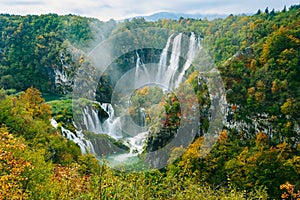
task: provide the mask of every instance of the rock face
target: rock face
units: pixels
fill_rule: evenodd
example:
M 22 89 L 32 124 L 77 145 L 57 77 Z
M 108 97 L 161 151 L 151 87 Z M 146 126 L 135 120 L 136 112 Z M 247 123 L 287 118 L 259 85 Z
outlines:
M 90 140 L 94 148 L 95 154 L 98 156 L 107 156 L 115 154 L 120 154 L 127 153 L 129 152 L 129 148 L 126 146 L 122 144 L 117 142 L 111 138 L 109 138 L 105 135 L 101 134 L 97 134 L 95 138 L 91 140 Z
M 177 132 L 177 129 L 163 128 L 157 133 L 153 133 L 149 132 L 146 143 L 146 151 L 148 152 L 152 152 L 162 148 L 170 142 L 175 136 Z

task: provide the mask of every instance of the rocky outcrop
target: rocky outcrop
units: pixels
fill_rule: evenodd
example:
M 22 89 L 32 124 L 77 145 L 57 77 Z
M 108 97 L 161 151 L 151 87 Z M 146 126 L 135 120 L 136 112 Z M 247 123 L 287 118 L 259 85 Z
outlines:
M 119 142 L 108 136 L 103 134 L 96 134 L 93 139 L 90 140 L 94 148 L 94 150 L 97 156 L 107 156 L 117 154 L 129 153 L 129 147 L 128 147 L 120 142 Z
M 157 133 L 151 133 L 150 131 L 146 141 L 146 151 L 148 152 L 152 152 L 162 148 L 170 142 L 175 136 L 177 132 L 177 129 L 163 128 Z

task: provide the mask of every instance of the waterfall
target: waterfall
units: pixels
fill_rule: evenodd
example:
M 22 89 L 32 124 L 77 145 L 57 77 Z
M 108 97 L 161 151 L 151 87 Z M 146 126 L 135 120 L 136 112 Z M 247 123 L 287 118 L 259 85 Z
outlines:
M 183 34 L 181 33 L 174 37 L 171 52 L 171 56 L 169 61 L 169 65 L 167 65 L 168 57 L 168 53 L 171 40 L 171 38 L 174 36 L 172 35 L 169 37 L 166 45 L 162 52 L 158 66 L 158 72 L 156 78 L 156 82 L 165 86 L 169 89 L 171 89 L 174 81 L 174 76 L 179 67 L 180 56 L 181 50 L 181 43 Z
M 109 160 L 109 162 L 113 167 L 122 163 L 131 160 L 129 159 L 137 158 L 138 154 L 140 154 L 143 152 L 144 142 L 146 139 L 147 134 L 148 136 L 148 132 L 143 132 L 131 138 L 127 139 L 127 141 L 123 144 L 125 144 L 130 147 L 130 152 L 121 154 L 108 158 Z
M 83 141 L 84 141 L 83 138 L 78 138 L 74 133 L 69 130 L 64 128 L 65 127 L 61 127 L 62 135 L 66 138 L 76 143 L 80 148 L 82 153 L 85 154 L 87 153 L 87 149 L 86 146 Z
M 61 84 L 66 83 L 68 82 L 68 78 L 65 70 L 60 71 L 59 69 L 54 69 L 55 77 L 55 84 Z
M 174 76 L 177 71 L 179 67 L 180 56 L 181 52 L 181 47 L 182 33 L 179 33 L 174 39 L 172 48 L 172 52 L 170 60 L 170 65 L 169 63 L 168 69 L 166 73 L 166 80 L 169 88 L 171 89 L 173 85 L 174 77 Z
M 141 75 L 140 73 L 142 72 L 142 75 L 145 75 L 145 78 L 148 80 L 150 80 L 150 75 L 148 70 L 145 65 L 142 61 L 139 54 L 137 53 L 139 52 L 136 52 L 137 58 L 136 64 L 135 79 L 135 83 L 137 83 Z
M 194 33 L 191 33 L 188 42 L 187 49 L 183 48 L 183 33 L 180 33 L 176 35 L 174 34 L 170 35 L 164 48 L 162 51 L 158 65 L 157 72 L 155 76 L 155 81 L 157 84 L 164 85 L 168 89 L 172 89 L 173 87 L 177 87 L 182 80 L 184 76 L 185 72 L 190 66 L 195 56 L 200 45 Z M 122 138 L 122 124 L 119 117 L 115 118 L 114 113 L 113 107 L 109 104 L 100 104 L 103 110 L 108 113 L 109 118 L 102 123 L 103 132 L 116 139 Z M 149 80 L 151 78 L 148 70 L 142 60 L 138 52 L 136 52 L 136 65 L 134 77 L 135 85 L 139 85 L 138 83 L 141 79 L 141 77 Z M 147 130 L 143 130 L 143 132 L 139 133 L 134 133 L 137 135 L 126 140 L 131 150 L 131 154 L 134 152 L 138 152 L 142 151 L 143 145 L 143 141 L 148 133 Z M 138 115 L 138 125 L 142 127 L 146 126 L 146 119 L 145 112 L 144 108 L 140 108 Z M 182 67 L 180 67 L 180 61 L 181 57 L 186 57 L 186 61 Z M 178 70 L 182 68 L 181 72 Z
M 59 127 L 58 126 L 58 124 L 56 120 L 52 118 L 51 117 L 50 124 L 55 128 Z
M 115 118 L 117 119 L 106 119 L 108 120 L 104 121 L 103 126 L 103 133 L 105 133 L 111 137 L 115 139 L 119 139 L 122 138 L 122 134 L 121 125 L 120 117 Z
M 186 61 L 180 74 L 179 75 L 175 85 L 177 87 L 182 81 L 184 75 L 186 71 L 190 66 L 192 63 L 192 62 L 196 55 L 197 51 L 200 46 L 200 42 L 197 42 L 197 38 L 196 38 L 194 33 L 192 32 L 190 37 L 189 46 L 188 50 L 187 57 Z
M 136 67 L 135 76 L 135 84 L 136 84 L 139 78 L 140 64 L 140 58 L 138 54 L 139 53 L 136 53 L 137 55 Z
M 189 39 L 188 50 L 186 54 L 186 59 L 185 63 L 182 68 L 181 73 L 179 70 L 180 68 L 180 58 L 183 57 L 182 46 L 182 40 L 184 34 L 180 33 L 174 37 L 174 34 L 171 35 L 168 39 L 166 45 L 161 54 L 157 72 L 156 77 L 156 82 L 163 85 L 169 89 L 177 87 L 182 80 L 186 70 L 190 67 L 200 45 L 194 33 L 192 33 Z M 168 58 L 168 52 L 172 53 L 171 54 L 170 58 Z M 173 44 L 170 50 L 171 43 Z M 172 40 L 173 36 L 175 39 Z M 176 74 L 180 72 L 179 75 Z
M 88 153 L 92 153 L 95 154 L 95 152 L 92 144 L 89 140 L 85 139 L 84 134 L 83 135 L 82 131 L 76 131 L 76 134 L 71 131 L 67 129 L 62 126 L 61 127 L 61 131 L 63 136 L 68 139 L 72 141 L 77 144 L 80 148 L 81 152 L 84 154 Z M 58 124 L 56 120 L 52 118 L 50 123 L 51 123 L 52 126 L 57 129 L 58 128 Z
M 156 81 L 160 83 L 161 80 L 163 80 L 163 76 L 166 70 L 167 62 L 167 58 L 170 45 L 172 37 L 173 37 L 173 33 L 168 39 L 165 47 L 162 52 L 160 56 L 160 58 L 158 66 L 158 72 L 156 76 Z
M 128 142 L 130 146 L 130 152 L 131 154 L 138 153 L 142 153 L 144 144 L 144 142 L 148 133 L 149 132 L 143 132 L 133 137 L 128 139 Z
M 145 108 L 141 107 L 139 110 L 139 121 L 138 121 L 140 126 L 142 127 L 146 126 L 146 117 Z
M 84 133 L 83 135 L 82 130 L 76 130 L 76 134 L 78 137 L 79 138 L 85 142 L 85 148 L 87 151 L 88 152 L 93 154 L 96 155 L 96 153 L 93 146 L 92 142 L 90 140 L 86 139 L 85 138 Z
M 113 120 L 114 118 L 114 110 L 111 104 L 107 103 L 104 103 L 100 104 L 101 108 L 108 114 L 110 120 Z
M 65 64 L 64 59 L 64 54 L 61 54 L 60 59 L 61 63 L 61 67 L 54 68 L 55 78 L 55 85 L 63 85 L 68 83 L 69 81 L 68 75 L 66 69 L 70 68 Z
M 99 120 L 98 112 L 90 106 L 88 106 L 83 109 L 83 121 L 85 126 L 88 131 L 96 133 L 100 133 L 103 132 L 102 127 L 100 123 L 100 118 Z
M 119 139 L 122 138 L 122 134 L 121 127 L 120 117 L 115 118 L 114 114 L 114 110 L 111 104 L 107 103 L 103 103 L 102 105 L 101 103 L 101 107 L 108 115 L 108 119 L 106 119 L 103 123 L 102 127 L 103 129 L 103 133 L 105 133 L 111 137 L 115 139 Z
M 114 114 L 114 110 L 111 104 L 107 103 L 103 103 L 101 104 L 98 102 L 93 102 L 96 103 L 107 113 L 108 117 L 102 124 L 101 120 L 98 114 L 98 110 L 91 106 L 87 106 L 83 108 L 82 119 L 83 119 L 83 123 L 86 129 L 87 130 L 96 134 L 103 133 L 104 133 L 115 139 L 119 139 L 122 138 L 121 124 L 120 119 L 119 117 L 115 118 Z

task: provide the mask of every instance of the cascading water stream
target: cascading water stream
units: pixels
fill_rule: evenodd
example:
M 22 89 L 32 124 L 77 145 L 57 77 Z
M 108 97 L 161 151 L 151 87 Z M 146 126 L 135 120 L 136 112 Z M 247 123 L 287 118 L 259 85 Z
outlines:
M 178 71 L 180 58 L 181 50 L 181 48 L 182 32 L 175 37 L 173 41 L 171 58 L 170 59 L 170 63 L 167 69 L 166 74 L 166 78 L 164 82 L 169 87 L 167 88 L 172 89 L 174 80 L 174 76 L 177 71 Z
M 114 110 L 111 104 L 107 103 L 103 103 L 102 105 L 101 103 L 101 107 L 108 115 L 108 119 L 105 120 L 102 125 L 103 131 L 103 133 L 105 133 L 111 137 L 115 139 L 119 139 L 122 138 L 121 129 L 121 124 L 120 119 L 119 117 L 115 118 L 114 114 Z
M 156 82 L 162 84 L 161 81 L 162 79 L 163 81 L 164 76 L 163 76 L 165 72 L 167 69 L 166 70 L 167 64 L 167 60 L 169 49 L 171 42 L 171 40 L 173 36 L 173 33 L 168 39 L 165 47 L 162 52 L 160 56 L 160 58 L 158 66 L 158 71 L 156 77 Z
M 182 82 L 183 78 L 184 75 L 187 69 L 191 66 L 192 62 L 195 57 L 198 50 L 200 46 L 200 41 L 197 41 L 197 38 L 196 38 L 194 33 L 192 31 L 190 38 L 188 51 L 187 55 L 187 59 L 180 74 L 179 75 L 175 85 L 175 87 L 179 87 L 177 86 Z
M 83 109 L 83 120 L 87 130 L 91 132 L 98 133 L 104 132 L 103 131 L 102 126 L 101 126 L 97 111 L 90 107 L 87 107 Z
M 76 134 L 71 131 L 67 129 L 62 126 L 61 127 L 61 131 L 63 136 L 68 139 L 72 141 L 78 145 L 79 146 L 82 153 L 82 154 L 91 153 L 95 154 L 94 148 L 92 144 L 89 140 L 85 139 L 84 134 L 83 135 L 82 131 L 76 131 Z M 52 118 L 50 123 L 54 128 L 58 128 L 58 124 L 55 119 Z
M 139 52 L 136 52 L 137 58 L 136 64 L 135 79 L 135 83 L 137 83 L 140 77 L 140 75 L 145 75 L 146 80 L 148 80 L 149 82 L 150 78 L 150 74 L 144 63 L 142 61 L 139 54 L 137 53 Z

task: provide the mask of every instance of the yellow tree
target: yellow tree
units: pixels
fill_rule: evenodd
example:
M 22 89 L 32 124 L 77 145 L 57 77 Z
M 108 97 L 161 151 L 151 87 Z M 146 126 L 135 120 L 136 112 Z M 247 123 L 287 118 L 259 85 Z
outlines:
M 0 132 L 0 177 L 0 199 L 24 199 L 28 195 L 24 189 L 23 184 L 27 179 L 25 175 L 26 171 L 32 169 L 32 164 L 19 156 L 17 155 L 24 150 L 26 146 L 21 142 L 15 138 L 10 134 L 9 134 L 7 130 L 1 127 Z

